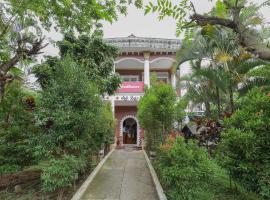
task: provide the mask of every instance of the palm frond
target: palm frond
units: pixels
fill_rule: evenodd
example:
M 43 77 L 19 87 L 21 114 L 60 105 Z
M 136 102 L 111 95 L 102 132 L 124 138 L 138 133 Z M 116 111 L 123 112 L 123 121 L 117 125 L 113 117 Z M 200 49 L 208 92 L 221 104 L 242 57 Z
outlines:
M 204 68 L 197 71 L 197 75 L 203 76 L 204 77 L 213 82 L 215 86 L 219 88 L 224 92 L 226 92 L 226 90 L 229 84 L 229 81 L 224 71 L 225 70 L 219 69 Z
M 179 50 L 176 55 L 177 65 L 178 66 L 179 66 L 185 62 L 188 61 L 192 60 L 199 59 L 209 58 L 209 54 L 211 53 L 211 50 L 207 43 L 207 40 L 203 37 L 200 35 L 195 37 L 196 39 L 191 42 L 192 41 L 184 41 L 181 48 Z
M 265 88 L 264 87 L 270 88 L 270 79 L 269 79 L 262 77 L 251 77 L 249 78 L 248 78 L 238 90 L 241 95 L 242 95 L 246 94 L 249 90 L 255 87 Z
M 249 59 L 249 60 L 237 63 L 235 64 L 238 66 L 235 66 L 235 71 L 239 74 L 245 74 L 249 72 L 251 70 L 255 68 L 260 66 L 267 65 L 270 63 L 262 60 L 256 59 Z

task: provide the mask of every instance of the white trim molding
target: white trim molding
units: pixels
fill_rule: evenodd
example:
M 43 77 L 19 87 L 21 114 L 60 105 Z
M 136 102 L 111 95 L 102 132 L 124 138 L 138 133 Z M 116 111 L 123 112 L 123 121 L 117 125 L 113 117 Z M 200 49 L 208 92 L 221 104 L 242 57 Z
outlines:
M 110 43 L 108 44 L 114 45 L 120 48 L 121 52 L 142 52 L 146 51 L 157 52 L 163 52 L 167 53 L 169 52 L 176 53 L 177 51 L 181 46 L 181 41 L 177 39 L 154 38 L 137 37 L 133 34 L 127 37 L 109 38 L 105 39 L 105 42 Z
M 138 61 L 138 62 L 143 64 L 144 62 L 144 61 L 137 58 L 131 57 L 125 57 L 120 59 L 116 61 L 115 60 L 115 64 L 117 64 L 124 61 L 131 60 Z
M 174 62 L 176 62 L 176 60 L 170 57 L 161 57 L 163 56 L 156 58 L 150 61 L 151 64 L 154 62 L 161 60 L 168 60 Z

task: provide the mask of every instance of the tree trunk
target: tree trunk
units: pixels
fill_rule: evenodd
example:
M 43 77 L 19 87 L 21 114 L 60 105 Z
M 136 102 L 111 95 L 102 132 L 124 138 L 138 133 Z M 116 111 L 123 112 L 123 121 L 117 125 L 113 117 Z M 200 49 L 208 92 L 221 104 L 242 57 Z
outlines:
M 3 99 L 5 90 L 5 83 L 6 83 L 4 78 L 2 77 L 0 77 L 0 103 Z
M 64 193 L 64 189 L 63 188 L 59 190 L 61 191 L 59 191 L 57 196 L 57 200 L 62 200 L 63 198 Z
M 163 124 L 162 127 L 162 144 L 165 144 L 166 140 L 166 132 Z
M 211 111 L 210 104 L 207 100 L 205 103 L 206 113 L 206 115 L 209 119 L 211 115 Z
M 220 95 L 219 89 L 220 88 L 216 87 L 217 102 L 218 112 L 218 119 L 220 119 L 221 115 L 221 108 Z
M 235 112 L 234 111 L 234 104 L 233 93 L 233 89 L 231 84 L 229 87 L 229 91 L 230 103 L 231 113 Z

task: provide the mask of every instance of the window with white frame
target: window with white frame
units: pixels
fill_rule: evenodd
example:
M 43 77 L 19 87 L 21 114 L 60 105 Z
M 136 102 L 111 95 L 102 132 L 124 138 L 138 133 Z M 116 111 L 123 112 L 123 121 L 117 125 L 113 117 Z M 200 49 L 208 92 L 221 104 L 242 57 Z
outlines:
M 137 75 L 120 75 L 122 80 L 125 82 L 135 82 L 139 81 L 139 76 Z
M 156 74 L 157 78 L 157 81 L 160 82 L 168 83 L 169 81 L 169 73 L 167 72 L 154 72 L 152 73 Z

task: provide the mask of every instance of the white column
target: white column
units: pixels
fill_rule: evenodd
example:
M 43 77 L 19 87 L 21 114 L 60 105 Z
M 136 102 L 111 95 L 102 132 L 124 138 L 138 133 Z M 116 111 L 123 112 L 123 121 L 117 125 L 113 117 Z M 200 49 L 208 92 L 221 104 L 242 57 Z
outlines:
M 115 116 L 115 102 L 114 97 L 112 97 L 111 102 L 112 112 L 114 118 Z
M 171 76 L 171 83 L 173 88 L 175 89 L 176 87 L 176 77 L 175 73 L 172 73 Z
M 115 66 L 116 66 L 114 61 L 113 71 L 115 74 Z
M 150 54 L 149 52 L 145 52 L 144 55 L 145 60 L 144 61 L 144 84 L 148 86 L 149 88 L 150 84 L 150 64 L 149 57 L 150 59 Z

